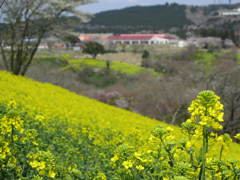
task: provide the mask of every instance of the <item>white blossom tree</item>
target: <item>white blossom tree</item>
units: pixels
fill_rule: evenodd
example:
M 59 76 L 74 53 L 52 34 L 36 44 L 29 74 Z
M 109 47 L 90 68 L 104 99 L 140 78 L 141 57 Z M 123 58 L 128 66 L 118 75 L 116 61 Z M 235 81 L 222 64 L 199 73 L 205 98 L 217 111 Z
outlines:
M 3 64 L 7 70 L 17 75 L 25 75 L 28 68 L 32 62 L 40 44 L 43 38 L 52 31 L 53 31 L 56 26 L 63 16 L 75 16 L 79 17 L 80 22 L 88 20 L 90 15 L 82 13 L 77 10 L 77 7 L 85 4 L 93 2 L 93 0 L 5 0 L 2 5 L 0 9 L 0 17 L 1 21 L 0 32 L 0 47 L 1 57 Z

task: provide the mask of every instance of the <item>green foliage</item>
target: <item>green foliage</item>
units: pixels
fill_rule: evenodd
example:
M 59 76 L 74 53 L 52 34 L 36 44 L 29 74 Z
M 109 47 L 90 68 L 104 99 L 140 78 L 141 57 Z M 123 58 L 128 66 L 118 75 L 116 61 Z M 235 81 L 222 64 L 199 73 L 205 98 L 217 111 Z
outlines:
M 104 47 L 104 46 L 96 42 L 89 42 L 85 44 L 83 48 L 83 53 L 91 54 L 93 57 L 94 58 L 96 58 L 97 54 L 103 54 L 105 52 Z
M 71 34 L 66 34 L 68 35 L 63 36 L 62 40 L 65 42 L 69 43 L 71 46 L 74 46 L 75 44 L 80 42 L 80 39 L 78 38 L 79 37 Z
M 85 83 L 94 85 L 99 88 L 101 88 L 106 87 L 115 83 L 120 79 L 124 78 L 123 75 L 112 72 L 107 69 L 104 69 L 96 72 L 93 67 L 85 67 L 78 73 L 79 77 L 79 79 Z
M 146 59 L 150 57 L 150 53 L 146 50 L 144 50 L 142 55 L 142 59 Z
M 209 51 L 202 50 L 198 51 L 195 55 L 194 60 L 200 64 L 198 65 L 202 65 L 202 69 L 204 73 L 208 74 L 213 66 L 216 64 L 216 61 L 215 61 L 217 57 L 222 53 L 224 52 L 218 51 L 213 51 L 215 52 Z
M 238 63 L 239 65 L 240 63 L 240 54 L 238 53 L 236 58 Z
M 62 65 L 66 65 L 68 63 L 67 61 L 72 58 L 72 55 L 68 54 L 63 54 L 65 55 L 59 55 L 55 56 L 49 55 L 37 55 L 35 58 L 38 62 L 45 61 L 53 63 L 62 63 Z

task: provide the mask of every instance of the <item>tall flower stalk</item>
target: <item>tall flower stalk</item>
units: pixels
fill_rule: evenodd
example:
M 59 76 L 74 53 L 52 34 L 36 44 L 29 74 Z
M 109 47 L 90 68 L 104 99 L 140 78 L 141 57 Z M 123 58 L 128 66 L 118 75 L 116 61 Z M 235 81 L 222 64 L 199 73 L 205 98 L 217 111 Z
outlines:
M 208 153 L 208 149 L 209 145 L 208 142 L 210 134 L 210 132 L 214 131 L 218 131 L 222 129 L 222 125 L 220 123 L 224 121 L 223 118 L 224 113 L 223 112 L 223 106 L 220 101 L 220 97 L 216 95 L 213 91 L 202 91 L 192 103 L 188 109 L 191 114 L 190 120 L 189 118 L 186 123 L 194 124 L 195 128 L 195 134 L 200 137 L 202 137 L 202 142 L 201 163 L 199 175 L 199 180 L 205 180 L 206 178 L 206 154 Z

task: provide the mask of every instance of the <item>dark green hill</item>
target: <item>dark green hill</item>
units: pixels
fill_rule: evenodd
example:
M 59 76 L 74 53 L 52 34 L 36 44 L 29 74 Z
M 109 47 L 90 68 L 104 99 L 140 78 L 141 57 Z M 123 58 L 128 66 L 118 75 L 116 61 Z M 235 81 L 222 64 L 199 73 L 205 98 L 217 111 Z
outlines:
M 120 10 L 116 10 L 97 13 L 93 19 L 91 20 L 90 24 L 95 25 L 101 25 L 113 27 L 114 26 L 134 27 L 137 28 L 144 27 L 145 29 L 149 28 L 156 29 L 166 30 L 173 27 L 182 27 L 186 25 L 192 24 L 190 20 L 187 19 L 185 11 L 187 6 L 175 4 L 164 4 L 166 5 L 148 6 L 144 7 L 138 6 L 127 8 Z

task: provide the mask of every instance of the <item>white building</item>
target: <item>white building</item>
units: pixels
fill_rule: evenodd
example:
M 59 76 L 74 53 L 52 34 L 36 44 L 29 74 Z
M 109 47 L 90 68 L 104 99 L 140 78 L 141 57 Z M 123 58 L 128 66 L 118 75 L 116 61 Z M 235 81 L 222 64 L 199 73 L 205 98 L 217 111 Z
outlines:
M 219 12 L 221 14 L 219 15 L 226 16 L 239 16 L 240 14 L 240 8 L 238 8 L 236 9 L 223 11 Z
M 183 40 L 179 40 L 177 43 L 177 47 L 182 48 L 187 47 L 188 46 L 188 42 Z
M 139 45 L 163 45 L 170 44 L 173 39 L 173 38 L 166 36 L 168 35 L 162 34 L 121 34 L 119 35 L 111 36 L 107 39 L 110 39 L 108 40 L 115 44 L 117 43 L 120 44 Z

